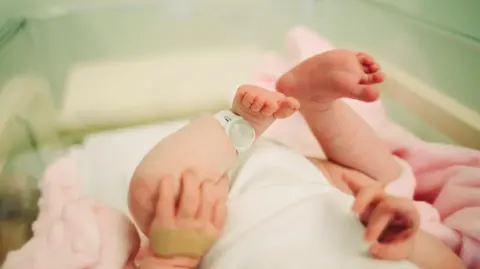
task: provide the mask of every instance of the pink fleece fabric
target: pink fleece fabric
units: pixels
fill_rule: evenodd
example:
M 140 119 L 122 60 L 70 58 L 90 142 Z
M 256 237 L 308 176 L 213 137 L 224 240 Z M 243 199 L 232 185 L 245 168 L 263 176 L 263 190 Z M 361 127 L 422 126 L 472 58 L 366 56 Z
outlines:
M 110 269 L 131 268 L 131 257 L 139 250 L 139 237 L 133 224 L 128 217 L 89 198 L 81 193 L 78 183 L 74 160 L 67 157 L 60 160 L 48 168 L 40 185 L 42 196 L 39 202 L 40 213 L 33 227 L 34 237 L 20 249 L 9 253 L 2 268 L 7 269 Z
M 480 269 L 480 152 L 465 148 L 451 145 L 430 143 L 421 140 L 391 120 L 388 116 L 381 101 L 367 103 L 344 99 L 377 133 L 390 146 L 392 153 L 406 161 L 411 167 L 415 178 L 403 177 L 387 186 L 387 190 L 393 194 L 415 199 L 417 207 L 421 214 L 422 222 L 422 229 L 436 236 L 458 253 L 470 269 Z M 271 89 L 275 89 L 275 82 L 281 74 L 296 64 L 316 54 L 330 50 L 334 47 L 325 39 L 305 27 L 295 27 L 288 32 L 286 38 L 286 55 L 282 55 L 271 52 L 265 57 L 255 73 L 253 84 L 260 85 Z M 319 157 L 324 157 L 323 153 L 300 114 L 290 118 L 276 121 L 266 133 L 267 136 L 277 139 L 307 155 Z

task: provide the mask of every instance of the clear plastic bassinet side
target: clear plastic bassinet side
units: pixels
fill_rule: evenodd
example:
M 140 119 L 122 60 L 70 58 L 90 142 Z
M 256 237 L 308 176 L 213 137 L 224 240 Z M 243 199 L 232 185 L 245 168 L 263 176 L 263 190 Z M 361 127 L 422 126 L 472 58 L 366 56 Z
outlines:
M 3 21 L 0 30 L 0 264 L 2 264 L 8 252 L 18 249 L 32 237 L 32 223 L 36 220 L 38 212 L 37 204 L 40 194 L 38 185 L 44 171 L 56 154 L 61 152 L 55 139 L 54 116 L 54 109 L 50 94 L 50 89 L 48 81 L 39 71 L 33 51 L 33 43 L 28 33 L 24 31 L 26 21 L 22 19 L 12 19 Z
M 31 75 L 25 75 L 11 79 L 3 84 L 3 88 L 0 94 L 0 261 L 2 262 L 8 252 L 22 247 L 32 236 L 32 225 L 38 214 L 37 204 L 40 196 L 39 183 L 45 170 L 52 161 L 62 154 L 63 150 L 55 136 L 53 120 L 53 107 L 46 82 L 37 76 Z
M 20 1 L 12 6 L 0 4 L 0 22 L 2 26 L 0 41 L 0 248 L 0 260 L 4 259 L 7 252 L 20 248 L 31 236 L 31 226 L 37 217 L 39 192 L 38 184 L 44 172 L 63 151 L 64 146 L 58 137 L 58 118 L 65 106 L 65 97 L 70 87 L 69 76 L 85 64 L 97 65 L 103 62 L 124 62 L 128 64 L 147 59 L 172 55 L 180 55 L 198 50 L 221 51 L 233 48 L 234 55 L 237 47 L 254 47 L 248 54 L 250 58 L 242 61 L 257 60 L 257 49 L 282 47 L 285 31 L 292 26 L 304 22 L 312 14 L 311 5 L 314 0 L 294 2 L 287 0 L 236 1 L 228 2 L 216 0 L 204 1 L 175 0 L 171 1 L 109 1 L 39 1 L 28 10 L 24 8 L 29 1 Z M 224 76 L 226 65 L 211 71 L 220 73 Z M 237 77 L 241 73 L 242 82 L 249 74 L 229 71 Z M 7 15 L 4 11 L 14 6 L 16 11 Z M 229 88 L 239 84 L 228 81 Z M 88 91 L 80 86 L 83 95 Z M 194 81 L 199 85 L 203 81 Z M 223 60 L 229 64 L 236 64 Z

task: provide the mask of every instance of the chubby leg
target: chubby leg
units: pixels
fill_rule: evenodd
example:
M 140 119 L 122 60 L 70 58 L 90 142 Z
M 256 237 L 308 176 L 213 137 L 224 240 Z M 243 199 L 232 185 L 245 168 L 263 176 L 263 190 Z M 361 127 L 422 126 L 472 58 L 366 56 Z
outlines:
M 236 155 L 233 147 L 224 131 L 213 117 L 204 117 L 197 120 L 158 143 L 139 165 L 136 170 L 129 191 L 129 206 L 133 217 L 144 234 L 148 234 L 150 228 L 158 226 L 158 221 L 165 213 L 166 209 L 155 210 L 156 203 L 170 197 L 172 206 L 178 210 L 179 216 L 186 216 L 186 209 L 195 216 L 198 206 L 198 193 L 201 188 L 204 198 L 203 202 L 206 206 L 208 201 L 214 201 L 214 192 L 210 193 L 206 186 L 215 186 L 219 184 L 205 179 L 212 178 L 220 178 L 234 162 Z M 254 86 L 242 86 L 238 90 L 234 100 L 232 110 L 250 122 L 259 136 L 278 118 L 288 117 L 298 109 L 299 105 L 297 100 L 277 92 L 273 92 Z M 176 257 L 163 260 L 159 257 L 155 257 L 148 248 L 143 248 L 137 257 L 141 268 L 194 268 L 198 260 L 193 260 L 193 264 L 181 257 Z M 161 182 L 177 178 L 182 178 L 182 183 L 172 180 L 172 186 L 161 191 Z M 190 227 L 196 227 L 195 218 L 182 218 L 182 225 Z M 216 207 L 220 206 L 224 209 L 222 215 L 226 214 L 225 197 Z M 227 190 L 218 193 L 228 193 L 228 182 L 224 182 Z M 195 176 L 190 175 L 184 171 L 195 171 Z M 216 229 L 221 230 L 223 224 L 217 224 Z M 211 210 L 208 205 L 206 209 Z M 154 238 L 149 238 L 154 242 Z M 151 224 L 155 221 L 156 225 Z M 180 191 L 181 195 L 177 195 Z
M 142 232 L 147 235 L 151 223 L 154 217 L 154 205 L 158 195 L 158 190 L 159 179 L 168 176 L 179 179 L 185 170 L 191 169 L 202 175 L 203 178 L 220 178 L 233 164 L 236 158 L 235 149 L 222 128 L 212 116 L 206 116 L 198 119 L 161 141 L 147 154 L 137 167 L 130 185 L 129 194 L 129 207 L 133 217 Z M 277 118 L 287 117 L 293 114 L 299 107 L 298 101 L 291 97 L 286 97 L 281 93 L 273 92 L 254 86 L 242 86 L 237 91 L 232 110 L 243 117 L 253 125 L 257 135 L 261 135 L 273 122 Z M 176 182 L 176 194 L 178 191 L 180 182 Z
M 282 76 L 277 82 L 277 90 L 288 96 L 296 97 L 300 102 L 301 106 L 300 110 L 323 149 L 329 160 L 349 168 L 357 170 L 381 182 L 386 183 L 395 179 L 400 175 L 401 169 L 383 142 L 374 132 L 350 107 L 340 100 L 340 98 L 350 98 L 368 102 L 378 100 L 379 92 L 371 86 L 383 81 L 383 76 L 377 63 L 369 56 L 363 53 L 356 53 L 345 50 L 333 50 L 312 57 L 301 63 Z

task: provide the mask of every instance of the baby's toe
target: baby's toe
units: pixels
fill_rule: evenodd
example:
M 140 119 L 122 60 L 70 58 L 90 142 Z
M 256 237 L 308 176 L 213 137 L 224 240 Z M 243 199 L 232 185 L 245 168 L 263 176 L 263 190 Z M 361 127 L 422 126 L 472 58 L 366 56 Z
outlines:
M 380 69 L 380 65 L 376 63 L 375 63 L 371 65 L 364 66 L 364 70 L 366 72 L 364 73 L 371 74 L 378 72 Z
M 285 102 L 289 105 L 288 106 L 290 109 L 295 111 L 299 109 L 300 107 L 300 103 L 296 98 L 292 97 L 287 97 Z
M 366 74 L 361 78 L 360 83 L 361 84 L 365 85 L 369 85 L 383 82 L 384 80 L 384 74 L 381 72 L 375 72 L 377 73 L 370 74 Z
M 260 111 L 264 116 L 272 116 L 274 112 L 278 110 L 280 102 L 285 99 L 285 98 L 284 94 L 277 92 L 265 92 L 261 95 L 264 101 L 264 104 Z
M 247 92 L 245 93 L 244 94 L 241 103 L 245 108 L 250 109 L 254 102 L 256 98 L 255 97 L 255 96 Z
M 290 116 L 297 111 L 300 107 L 298 100 L 292 97 L 286 97 L 281 103 L 278 110 L 274 113 L 275 118 L 285 118 Z
M 279 108 L 279 102 L 266 102 L 264 106 L 262 108 L 260 112 L 265 116 L 272 116 Z
M 364 73 L 369 74 L 373 74 L 379 71 L 380 69 L 380 65 L 375 61 L 373 57 L 369 56 L 368 54 L 362 53 L 358 53 L 357 56 L 357 58 L 362 66 Z
M 262 96 L 256 96 L 250 108 L 252 112 L 260 112 L 260 111 L 264 106 L 266 103 L 266 101 L 264 97 Z
M 372 79 L 375 83 L 379 83 L 384 81 L 384 73 L 380 72 L 375 72 L 377 73 L 372 74 Z
M 360 52 L 361 53 L 357 53 L 357 58 L 362 65 L 371 65 L 375 64 L 375 62 L 374 58 L 367 54 L 366 53 Z
M 372 102 L 378 100 L 378 99 L 380 96 L 379 91 L 372 87 L 373 86 L 364 85 L 360 85 L 361 88 L 360 89 L 361 94 L 359 99 L 366 102 Z

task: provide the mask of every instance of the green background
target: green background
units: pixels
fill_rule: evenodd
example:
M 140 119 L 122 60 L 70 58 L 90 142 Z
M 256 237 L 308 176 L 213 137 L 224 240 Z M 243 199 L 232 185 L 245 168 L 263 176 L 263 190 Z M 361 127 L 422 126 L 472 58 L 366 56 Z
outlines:
M 283 44 L 284 33 L 289 27 L 300 24 L 308 25 L 328 38 L 339 47 L 367 51 L 386 60 L 471 108 L 480 112 L 480 22 L 480 1 L 472 0 L 319 0 L 315 1 L 257 0 L 231 1 L 209 0 L 202 1 L 182 0 L 160 1 L 96 1 L 61 0 L 10 0 L 0 3 L 0 22 L 13 18 L 26 18 L 26 25 L 7 42 L 0 42 L 0 84 L 16 74 L 24 72 L 34 72 L 46 76 L 52 84 L 52 93 L 57 105 L 61 105 L 64 81 L 68 68 L 77 62 L 88 60 L 139 57 L 151 54 L 168 53 L 173 50 L 190 50 L 202 47 L 219 47 L 229 44 L 255 44 L 262 48 L 279 49 Z M 396 120 L 412 129 L 422 137 L 437 141 L 448 141 L 443 137 L 394 101 L 386 99 L 391 114 Z

